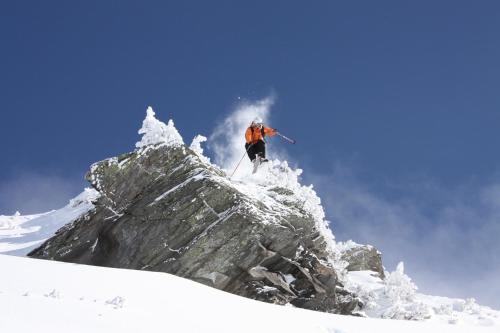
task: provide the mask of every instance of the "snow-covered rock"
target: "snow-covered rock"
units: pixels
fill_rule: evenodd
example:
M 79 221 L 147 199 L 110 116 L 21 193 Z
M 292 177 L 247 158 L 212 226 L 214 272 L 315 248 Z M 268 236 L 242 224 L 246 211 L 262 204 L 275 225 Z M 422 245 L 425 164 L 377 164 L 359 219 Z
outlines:
M 370 245 L 360 245 L 351 240 L 346 242 L 337 243 L 335 247 L 340 255 L 340 259 L 346 262 L 347 264 L 345 268 L 348 271 L 358 271 L 369 270 L 377 272 L 383 280 L 385 276 L 385 272 L 382 263 L 382 254 L 377 249 Z
M 274 162 L 261 171 L 265 178 L 246 183 L 231 181 L 222 170 L 200 158 L 200 153 L 185 146 L 159 145 L 138 150 L 94 164 L 87 175 L 87 179 L 100 195 L 92 212 L 62 230 L 28 255 L 39 258 L 107 266 L 167 272 L 191 279 L 235 294 L 278 304 L 292 304 L 299 307 L 337 313 L 350 313 L 358 304 L 357 299 L 344 290 L 339 282 L 334 261 L 333 236 L 326 223 L 319 199 L 311 188 L 298 184 L 298 173 L 283 163 Z

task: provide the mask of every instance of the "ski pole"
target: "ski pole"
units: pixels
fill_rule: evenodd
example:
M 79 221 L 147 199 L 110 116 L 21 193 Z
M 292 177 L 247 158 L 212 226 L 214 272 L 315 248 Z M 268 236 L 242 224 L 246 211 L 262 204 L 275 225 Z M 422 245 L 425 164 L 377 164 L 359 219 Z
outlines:
M 239 162 L 233 172 L 229 178 L 230 180 L 234 175 L 235 173 L 245 156 L 248 152 L 248 151 L 253 144 L 250 144 L 247 148 Z
M 293 144 L 297 143 L 296 142 L 296 141 L 285 136 L 278 132 L 276 134 L 289 142 Z

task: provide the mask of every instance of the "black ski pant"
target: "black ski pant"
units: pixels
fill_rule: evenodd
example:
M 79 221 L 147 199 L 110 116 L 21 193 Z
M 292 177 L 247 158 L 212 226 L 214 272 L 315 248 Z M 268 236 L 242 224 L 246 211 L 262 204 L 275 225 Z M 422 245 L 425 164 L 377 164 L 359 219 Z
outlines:
M 248 156 L 252 162 L 256 157 L 256 155 L 260 155 L 261 158 L 265 158 L 265 142 L 261 140 L 258 141 L 252 145 L 248 143 L 245 144 L 245 148 L 247 151 Z

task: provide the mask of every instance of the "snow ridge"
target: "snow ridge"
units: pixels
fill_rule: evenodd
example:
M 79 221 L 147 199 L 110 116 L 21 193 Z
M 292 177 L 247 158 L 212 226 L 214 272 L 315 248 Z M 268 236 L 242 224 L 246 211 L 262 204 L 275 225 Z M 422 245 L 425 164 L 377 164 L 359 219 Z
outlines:
M 0 216 L 0 253 L 15 255 L 25 255 L 38 246 L 44 241 L 52 236 L 58 229 L 84 215 L 94 208 L 93 202 L 100 196 L 99 192 L 91 188 L 87 188 L 75 198 L 73 198 L 64 208 L 41 214 L 22 216 L 23 215 L 5 216 Z

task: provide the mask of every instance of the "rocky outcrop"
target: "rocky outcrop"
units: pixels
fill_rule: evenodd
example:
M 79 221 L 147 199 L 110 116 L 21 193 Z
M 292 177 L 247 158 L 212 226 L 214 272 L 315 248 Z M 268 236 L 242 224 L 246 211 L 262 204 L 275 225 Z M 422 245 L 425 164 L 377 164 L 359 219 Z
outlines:
M 377 249 L 372 246 L 368 245 L 361 245 L 357 244 L 349 248 L 342 253 L 341 259 L 348 263 L 348 266 L 345 268 L 349 271 L 357 271 L 370 270 L 378 273 L 379 277 L 383 280 L 385 278 L 384 269 L 382 261 L 381 253 Z
M 59 230 L 55 235 L 28 255 L 32 257 L 93 265 L 165 272 L 190 279 L 219 289 L 250 298 L 278 304 L 290 304 L 304 308 L 335 313 L 350 314 L 358 304 L 358 299 L 344 289 L 338 278 L 325 234 L 320 229 L 315 218 L 304 206 L 304 202 L 289 189 L 278 186 L 261 189 L 267 193 L 264 200 L 251 195 L 229 180 L 221 170 L 210 164 L 184 145 L 149 147 L 94 164 L 86 177 L 100 195 L 95 204 L 95 209 Z M 372 261 L 363 255 L 350 254 L 351 258 L 361 259 L 352 265 L 372 267 Z

